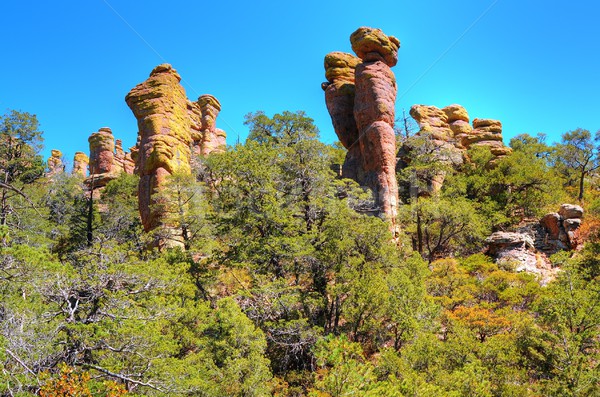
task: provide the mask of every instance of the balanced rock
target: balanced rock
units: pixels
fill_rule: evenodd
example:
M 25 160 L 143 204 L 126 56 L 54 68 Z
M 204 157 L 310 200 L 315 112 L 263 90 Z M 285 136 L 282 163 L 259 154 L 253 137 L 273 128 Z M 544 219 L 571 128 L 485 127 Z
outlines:
M 133 165 L 128 153 L 124 153 L 121 144 L 119 139 L 116 145 L 112 130 L 108 127 L 102 127 L 88 138 L 90 154 L 89 161 L 89 175 L 84 181 L 87 186 L 95 191 L 104 187 L 111 181 L 117 178 L 123 172 L 132 173 Z M 85 168 L 87 157 L 79 156 L 77 163 L 78 173 L 85 175 Z M 76 161 L 74 161 L 74 171 Z
M 394 231 L 397 214 L 398 198 L 397 182 L 395 177 L 396 149 L 394 127 L 396 94 L 397 90 L 395 77 L 390 68 L 397 63 L 397 53 L 401 43 L 394 37 L 385 35 L 380 29 L 361 27 L 351 34 L 350 39 L 353 50 L 360 59 L 348 54 L 337 52 L 330 53 L 325 58 L 326 77 L 329 81 L 321 86 L 325 89 L 325 100 L 338 136 L 348 152 L 342 172 L 344 176 L 353 178 L 373 191 L 377 213 L 390 221 Z
M 584 212 L 582 206 L 571 204 L 562 204 L 558 213 L 550 213 L 541 218 L 540 223 L 543 235 L 542 238 L 543 244 L 538 248 L 549 254 L 552 254 L 560 250 L 572 250 L 577 248 L 581 243 L 580 232 L 579 230 L 582 223 L 582 218 Z
M 47 178 L 51 178 L 64 171 L 65 167 L 62 161 L 62 152 L 58 150 L 51 150 L 51 155 L 48 159 L 47 164 L 48 170 L 46 174 Z
M 125 100 L 137 119 L 139 132 L 136 146 L 131 152 L 130 158 L 135 164 L 135 171 L 140 177 L 138 193 L 139 208 L 144 230 L 150 231 L 160 227 L 164 232 L 156 242 L 159 246 L 182 246 L 182 233 L 169 224 L 164 211 L 164 200 L 158 193 L 163 190 L 168 176 L 177 172 L 190 175 L 192 154 L 204 155 L 225 149 L 226 133 L 216 127 L 216 119 L 221 107 L 219 101 L 211 95 L 202 95 L 197 102 L 189 102 L 184 89 L 180 83 L 181 77 L 170 64 L 162 64 L 153 69 L 148 79 L 134 87 L 127 95 Z
M 221 104 L 213 95 L 205 94 L 198 98 L 197 103 L 200 110 L 200 126 L 201 136 L 192 136 L 193 142 L 194 152 L 205 156 L 211 153 L 224 151 L 226 146 L 226 133 L 222 130 L 216 127 L 216 121 L 221 109 Z

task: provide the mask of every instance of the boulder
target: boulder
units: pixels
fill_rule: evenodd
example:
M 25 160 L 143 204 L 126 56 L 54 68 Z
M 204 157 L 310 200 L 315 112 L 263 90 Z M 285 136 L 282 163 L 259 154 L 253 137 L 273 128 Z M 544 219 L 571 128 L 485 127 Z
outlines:
M 351 34 L 350 38 L 352 49 L 357 55 L 361 59 L 366 62 L 374 62 L 379 61 L 384 62 L 387 66 L 392 67 L 396 65 L 398 51 L 400 47 L 400 43 L 398 39 L 393 36 L 388 36 L 379 29 L 367 27 L 361 27 Z
M 560 208 L 558 213 L 565 219 L 582 218 L 583 216 L 583 209 L 581 206 L 572 204 L 562 204 Z
M 548 234 L 548 238 L 555 240 L 558 240 L 561 229 L 561 220 L 562 222 L 561 216 L 557 213 L 549 213 L 544 216 L 540 219 L 540 223 L 546 230 Z

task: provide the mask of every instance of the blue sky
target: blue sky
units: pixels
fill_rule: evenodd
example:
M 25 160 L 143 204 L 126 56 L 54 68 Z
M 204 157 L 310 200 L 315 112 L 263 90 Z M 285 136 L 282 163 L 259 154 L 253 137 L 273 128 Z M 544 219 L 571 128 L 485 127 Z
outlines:
M 400 39 L 399 63 L 394 69 L 398 83 L 397 115 L 418 103 L 442 107 L 456 102 L 466 107 L 471 117 L 500 119 L 503 123 L 505 141 L 520 133 L 547 133 L 551 142 L 560 139 L 560 133 L 580 127 L 595 131 L 600 128 L 600 4 L 594 1 L 487 0 L 443 1 L 285 1 L 221 2 L 104 0 L 4 1 L 0 18 L 3 58 L 0 64 L 0 110 L 17 109 L 36 114 L 44 131 L 46 156 L 53 147 L 62 150 L 66 159 L 71 160 L 75 151 L 88 151 L 87 136 L 105 125 L 128 147 L 134 144 L 138 125 L 123 99 L 130 89 L 147 78 L 154 66 L 168 61 L 180 72 L 189 98 L 194 99 L 207 92 L 219 98 L 223 108 L 216 125 L 227 131 L 229 145 L 248 136 L 242 116 L 261 109 L 270 115 L 286 110 L 303 110 L 314 119 L 325 142 L 336 140 L 320 86 L 324 79 L 323 56 L 332 50 L 351 52 L 349 36 L 359 26 L 375 26 Z

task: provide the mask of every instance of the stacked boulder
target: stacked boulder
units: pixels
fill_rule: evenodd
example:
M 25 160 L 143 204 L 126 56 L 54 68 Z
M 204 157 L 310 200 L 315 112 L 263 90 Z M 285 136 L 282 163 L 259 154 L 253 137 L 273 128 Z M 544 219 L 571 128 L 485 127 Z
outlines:
M 396 156 L 396 147 L 394 127 L 395 111 L 395 104 L 397 89 L 395 77 L 391 69 L 397 62 L 397 53 L 401 43 L 394 37 L 385 35 L 380 29 L 361 27 L 350 36 L 351 45 L 358 58 L 352 55 L 338 52 L 329 53 L 325 58 L 325 65 L 327 82 L 322 84 L 325 91 L 325 99 L 337 136 L 348 151 L 342 171 L 344 177 L 352 178 L 362 185 L 369 187 L 374 193 L 376 213 L 391 222 L 391 228 L 395 231 L 398 202 L 398 192 L 395 174 Z
M 494 232 L 486 241 L 487 246 L 486 253 L 493 257 L 498 264 L 515 264 L 515 271 L 526 271 L 538 275 L 543 284 L 554 278 L 557 269 L 552 267 L 548 256 L 562 250 L 575 250 L 581 243 L 579 233 L 579 228 L 582 222 L 583 210 L 581 206 L 570 204 L 562 204 L 558 213 L 550 213 L 541 218 L 539 223 L 526 225 L 517 232 Z
M 153 69 L 148 79 L 134 87 L 127 95 L 125 100 L 137 119 L 139 132 L 136 147 L 131 153 L 131 157 L 135 162 L 135 171 L 140 177 L 138 192 L 139 207 L 142 223 L 146 231 L 151 231 L 160 227 L 163 232 L 156 242 L 159 247 L 183 246 L 181 234 L 173 225 L 169 225 L 160 193 L 165 187 L 168 177 L 176 172 L 186 174 L 191 174 L 191 161 L 193 153 L 204 154 L 225 149 L 225 133 L 215 127 L 215 121 L 220 108 L 219 102 L 212 95 L 201 96 L 195 104 L 188 100 L 184 88 L 180 83 L 181 77 L 170 64 L 162 64 Z
M 51 179 L 60 173 L 64 171 L 65 167 L 62 161 L 62 152 L 58 150 L 51 150 L 51 155 L 48 159 L 47 164 L 47 168 L 46 177 Z
M 192 122 L 191 126 L 192 148 L 193 155 L 198 155 L 205 156 L 211 153 L 224 151 L 226 144 L 226 132 L 216 127 L 216 120 L 221 109 L 221 104 L 213 95 L 206 94 L 200 96 L 196 102 L 188 102 L 188 109 Z
M 581 243 L 579 233 L 579 229 L 582 223 L 583 209 L 581 206 L 570 204 L 562 204 L 558 212 L 548 213 L 539 221 L 543 229 L 543 244 L 542 248 L 546 251 L 554 253 L 560 250 L 576 249 Z
M 495 160 L 512 153 L 512 149 L 503 144 L 501 121 L 489 119 L 474 119 L 471 126 L 469 122 L 469 115 L 464 107 L 455 104 L 440 109 L 434 106 L 420 105 L 415 105 L 410 109 L 410 114 L 420 126 L 419 135 L 429 134 L 437 146 L 444 148 L 448 148 L 452 146 L 466 156 L 466 149 L 477 146 L 484 146 L 489 148 Z

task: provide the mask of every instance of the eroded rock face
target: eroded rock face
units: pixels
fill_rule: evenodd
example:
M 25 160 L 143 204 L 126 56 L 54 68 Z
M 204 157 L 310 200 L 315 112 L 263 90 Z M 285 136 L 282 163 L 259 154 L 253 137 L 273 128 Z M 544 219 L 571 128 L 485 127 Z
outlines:
M 569 204 L 563 204 L 559 212 L 548 213 L 540 219 L 538 223 L 528 223 L 520 227 L 517 232 L 495 232 L 486 241 L 487 246 L 486 253 L 494 258 L 498 264 L 508 264 L 515 267 L 516 271 L 525 271 L 536 274 L 540 277 L 540 281 L 544 284 L 551 280 L 555 277 L 557 269 L 552 267 L 549 257 L 559 251 L 576 249 L 581 243 L 579 235 L 579 228 L 582 222 L 583 210 L 580 206 Z
M 51 150 L 51 155 L 48 159 L 47 164 L 48 170 L 45 177 L 51 178 L 64 171 L 65 167 L 62 161 L 62 152 L 58 150 Z
M 341 143 L 348 151 L 342 169 L 342 177 L 353 179 L 363 186 L 364 182 L 364 175 L 362 154 L 358 140 L 359 135 L 354 113 L 355 85 L 355 67 L 360 63 L 360 59 L 351 54 L 339 52 L 332 52 L 325 56 L 325 66 L 327 82 L 322 84 L 325 91 L 326 104 L 335 130 Z
M 204 156 L 214 152 L 221 152 L 225 150 L 226 144 L 226 132 L 216 127 L 216 120 L 221 110 L 221 104 L 214 96 L 206 94 L 198 98 L 197 103 L 200 110 L 200 117 L 201 135 L 197 137 L 193 136 L 193 141 L 194 151 Z
M 397 90 L 395 77 L 390 68 L 397 63 L 397 54 L 400 44 L 395 37 L 386 35 L 380 30 L 361 26 L 350 37 L 353 50 L 360 59 L 348 54 L 337 52 L 330 53 L 325 58 L 326 77 L 328 82 L 323 84 L 327 106 L 332 119 L 335 131 L 348 152 L 343 169 L 343 175 L 354 179 L 373 190 L 379 214 L 390 220 L 394 229 L 397 214 L 398 192 L 395 175 L 396 153 L 395 134 L 393 129 L 395 116 L 395 103 Z
M 89 160 L 88 156 L 82 152 L 76 152 L 74 156 L 73 163 L 73 168 L 72 173 L 77 175 L 81 175 L 82 177 L 86 177 L 88 168 Z

